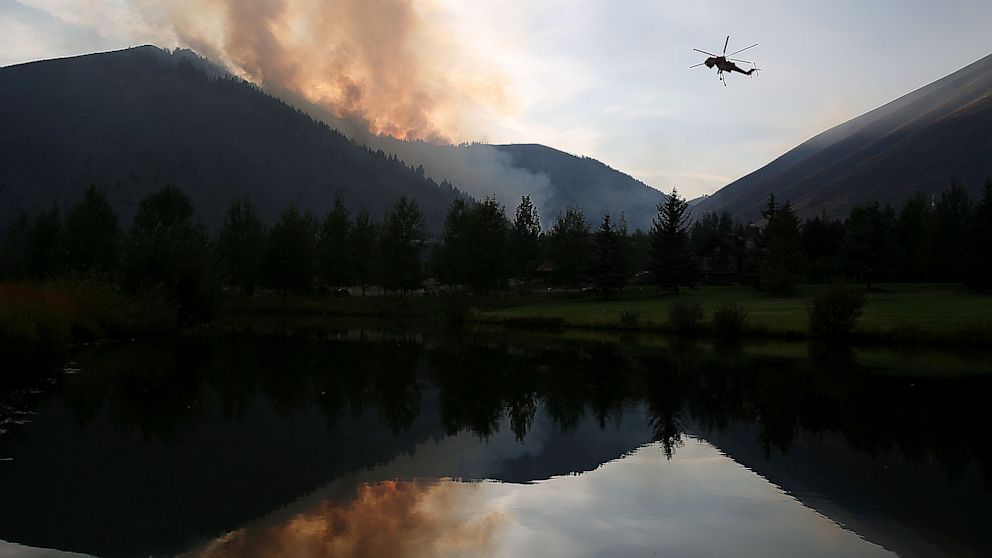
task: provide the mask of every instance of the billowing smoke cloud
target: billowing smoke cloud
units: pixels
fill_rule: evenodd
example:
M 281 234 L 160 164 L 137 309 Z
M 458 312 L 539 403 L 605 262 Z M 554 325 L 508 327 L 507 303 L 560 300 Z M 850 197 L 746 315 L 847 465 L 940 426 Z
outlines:
M 171 28 L 178 41 L 276 94 L 291 94 L 323 108 L 339 118 L 360 121 L 372 134 L 442 143 L 467 140 L 477 133 L 476 110 L 503 110 L 507 105 L 501 73 L 479 60 L 467 60 L 467 51 L 449 43 L 445 30 L 424 20 L 431 15 L 430 3 L 402 0 L 146 0 L 146 15 L 163 19 L 162 24 Z
M 463 517 L 459 511 L 466 498 L 470 498 L 478 490 L 479 485 L 442 481 L 431 482 L 385 481 L 360 486 L 352 501 L 342 504 L 325 499 L 306 511 L 274 521 L 262 520 L 210 542 L 203 547 L 184 555 L 188 558 L 205 558 L 291 556 L 298 557 L 349 556 L 358 558 L 448 556 L 488 556 L 494 554 L 498 536 L 507 519 L 498 511 L 475 517 Z

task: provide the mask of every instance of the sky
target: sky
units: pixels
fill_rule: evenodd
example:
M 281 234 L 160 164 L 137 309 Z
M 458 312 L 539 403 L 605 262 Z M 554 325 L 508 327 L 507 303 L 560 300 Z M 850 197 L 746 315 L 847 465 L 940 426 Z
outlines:
M 987 0 L 876 0 L 719 2 L 512 0 L 337 0 L 0 0 L 0 65 L 114 49 L 143 44 L 192 48 L 268 89 L 289 91 L 364 121 L 377 133 L 442 142 L 542 143 L 575 154 L 593 157 L 666 192 L 675 187 L 689 198 L 707 194 L 760 167 L 813 135 L 883 104 L 992 53 L 992 3 Z M 705 59 L 692 48 L 718 52 L 729 34 L 731 50 L 760 43 L 745 54 L 762 70 L 756 78 L 731 75 L 723 88 L 712 69 L 688 67 Z

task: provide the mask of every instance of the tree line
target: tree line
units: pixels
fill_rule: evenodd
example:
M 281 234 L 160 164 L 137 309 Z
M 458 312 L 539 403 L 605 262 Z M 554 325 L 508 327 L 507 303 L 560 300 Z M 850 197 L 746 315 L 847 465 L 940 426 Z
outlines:
M 674 293 L 699 283 L 699 251 L 715 234 L 741 244 L 741 280 L 772 292 L 789 292 L 800 282 L 862 281 L 869 286 L 881 281 L 962 281 L 982 290 L 992 287 L 987 255 L 992 253 L 992 183 L 988 181 L 980 201 L 974 205 L 963 188 L 955 184 L 929 203 L 921 194 L 910 198 L 899 211 L 877 204 L 855 208 L 844 220 L 821 216 L 800 220 L 788 201 L 780 206 L 772 194 L 763 213 L 762 226 L 746 225 L 714 212 L 693 219 L 688 202 L 675 191 L 659 207 L 651 231 L 630 231 L 623 215 L 605 215 L 594 229 L 581 210 L 570 208 L 555 217 L 547 231 L 530 196 L 523 196 L 510 221 L 503 206 L 492 196 L 477 202 L 459 197 L 449 205 L 440 238 L 431 239 L 417 203 L 401 196 L 378 221 L 364 209 L 353 214 L 339 198 L 327 214 L 319 217 L 291 206 L 271 225 L 265 224 L 250 199 L 237 199 L 228 207 L 222 228 L 212 238 L 195 217 L 193 204 L 180 188 L 170 185 L 142 200 L 131 226 L 123 229 L 109 201 L 94 185 L 63 217 L 56 208 L 30 218 L 24 213 L 10 229 L 0 252 L 0 279 L 45 280 L 69 277 L 95 277 L 116 282 L 122 290 L 134 294 L 153 292 L 173 301 L 180 315 L 192 318 L 209 316 L 222 286 L 249 295 L 259 288 L 298 293 L 320 290 L 377 286 L 388 292 L 406 292 L 422 288 L 428 278 L 483 294 L 536 283 L 568 289 L 590 289 L 609 299 L 634 280 Z

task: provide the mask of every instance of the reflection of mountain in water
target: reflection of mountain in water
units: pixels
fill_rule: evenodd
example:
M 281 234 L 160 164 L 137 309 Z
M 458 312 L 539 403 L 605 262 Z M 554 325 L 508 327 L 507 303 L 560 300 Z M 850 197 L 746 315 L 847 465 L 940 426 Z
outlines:
M 714 352 L 692 345 L 650 347 L 604 343 L 469 341 L 456 344 L 386 339 L 356 342 L 274 337 L 248 337 L 166 346 L 128 345 L 92 349 L 78 359 L 85 373 L 70 377 L 17 438 L 0 443 L 0 451 L 15 461 L 0 464 L 0 540 L 112 556 L 173 554 L 301 499 L 340 478 L 358 476 L 365 480 L 449 477 L 524 482 L 595 469 L 655 438 L 666 452 L 677 452 L 684 433 L 702 437 L 809 505 L 871 539 L 907 555 L 955 540 L 962 550 L 987 549 L 976 528 L 988 524 L 987 487 L 975 475 L 975 462 L 988 471 L 989 449 L 981 430 L 988 412 L 978 405 L 988 391 L 988 379 L 918 382 L 865 376 L 849 358 L 773 358 Z M 920 509 L 937 510 L 938 518 L 928 522 Z M 940 464 L 940 470 L 912 465 L 916 461 Z M 948 474 L 960 476 L 959 485 L 946 485 Z M 881 463 L 891 467 L 877 475 Z

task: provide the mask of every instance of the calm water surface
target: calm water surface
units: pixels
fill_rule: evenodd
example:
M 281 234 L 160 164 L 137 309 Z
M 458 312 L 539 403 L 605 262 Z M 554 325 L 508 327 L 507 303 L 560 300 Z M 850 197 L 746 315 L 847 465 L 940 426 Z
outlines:
M 0 456 L 0 556 L 364 556 L 755 556 L 992 556 L 992 446 L 987 435 L 992 377 L 981 373 L 989 361 L 959 356 L 865 354 L 812 347 L 726 347 L 653 339 L 629 340 L 483 334 L 451 339 L 416 333 L 341 331 L 308 336 L 236 335 L 163 344 L 120 344 L 82 349 L 72 355 L 74 372 L 47 388 L 7 398 Z

